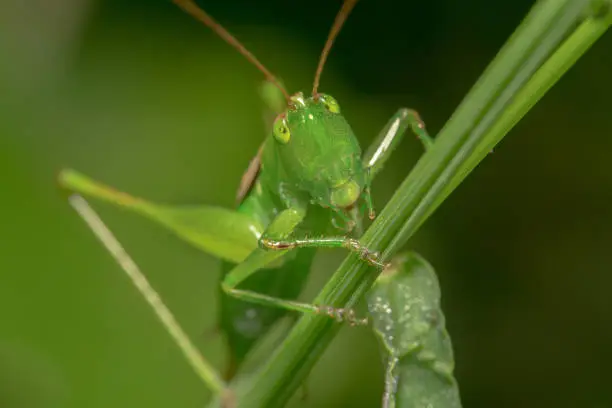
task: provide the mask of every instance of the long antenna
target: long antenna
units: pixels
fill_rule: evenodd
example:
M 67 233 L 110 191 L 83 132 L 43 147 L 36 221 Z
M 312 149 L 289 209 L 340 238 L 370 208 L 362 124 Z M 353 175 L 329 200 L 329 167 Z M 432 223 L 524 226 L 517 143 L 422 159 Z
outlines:
M 275 76 L 249 51 L 233 36 L 201 8 L 197 6 L 195 2 L 191 0 L 173 0 L 179 7 L 192 16 L 210 28 L 224 40 L 240 52 L 244 56 L 264 74 L 267 80 L 271 81 L 284 95 L 288 102 L 290 97 L 287 91 Z
M 326 61 L 334 41 L 351 11 L 357 2 L 357 0 L 345 0 L 341 9 L 338 13 L 331 29 L 326 43 L 321 55 L 315 76 L 313 87 L 312 95 L 316 98 L 321 75 Z

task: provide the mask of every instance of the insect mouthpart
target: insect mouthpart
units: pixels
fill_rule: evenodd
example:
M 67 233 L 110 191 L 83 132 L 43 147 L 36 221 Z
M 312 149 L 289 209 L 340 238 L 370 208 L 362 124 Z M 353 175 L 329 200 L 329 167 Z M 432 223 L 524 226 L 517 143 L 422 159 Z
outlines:
M 353 180 L 350 180 L 340 185 L 332 188 L 330 199 L 333 206 L 344 208 L 348 208 L 354 205 L 358 199 L 361 193 L 361 188 L 357 182 Z

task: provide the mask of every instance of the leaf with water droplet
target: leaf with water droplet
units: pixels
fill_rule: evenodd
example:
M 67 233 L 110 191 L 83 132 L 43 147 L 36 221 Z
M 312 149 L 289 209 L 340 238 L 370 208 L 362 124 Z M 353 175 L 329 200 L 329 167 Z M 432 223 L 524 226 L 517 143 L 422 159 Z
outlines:
M 379 338 L 386 368 L 385 391 L 383 402 L 384 408 L 399 407 L 421 407 L 436 408 L 461 407 L 458 386 L 453 374 L 454 364 L 453 352 L 450 338 L 445 327 L 445 319 L 440 304 L 441 295 L 438 279 L 431 265 L 416 253 L 405 253 L 395 258 L 387 269 L 378 278 L 368 296 L 368 307 L 374 331 Z

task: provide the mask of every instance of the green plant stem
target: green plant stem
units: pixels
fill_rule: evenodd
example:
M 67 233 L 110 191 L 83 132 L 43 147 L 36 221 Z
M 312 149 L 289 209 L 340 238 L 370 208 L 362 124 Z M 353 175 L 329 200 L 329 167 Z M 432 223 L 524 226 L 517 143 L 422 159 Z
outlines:
M 610 17 L 590 17 L 572 32 L 588 2 L 580 0 L 545 0 L 537 3 L 441 131 L 433 147 L 422 157 L 362 239 L 365 246 L 384 249 L 383 254 L 388 257 L 406 242 L 445 199 L 524 115 L 610 25 Z M 272 407 L 283 406 L 303 381 L 339 329 L 339 325 L 323 317 L 303 316 L 296 324 L 281 347 L 250 381 L 235 385 L 240 407 Z M 319 304 L 350 307 L 360 300 L 378 276 L 354 255 L 349 255 L 314 301 Z
M 585 20 L 538 69 L 524 86 L 515 88 L 511 95 L 502 95 L 481 121 L 471 132 L 455 158 L 456 165 L 448 166 L 440 182 L 429 191 L 428 196 L 411 215 L 394 242 L 389 245 L 388 250 L 393 252 L 404 243 L 402 239 L 414 231 L 463 180 L 467 174 L 463 174 L 466 169 L 474 169 L 503 138 L 561 77 L 590 47 L 609 27 L 612 22 L 612 13 L 597 14 Z M 512 82 L 519 82 L 525 75 L 517 75 Z M 605 3 L 601 10 L 609 10 L 609 3 Z M 557 35 L 565 35 L 558 31 Z M 505 93 L 510 94 L 508 88 Z M 424 216 L 419 213 L 425 211 Z

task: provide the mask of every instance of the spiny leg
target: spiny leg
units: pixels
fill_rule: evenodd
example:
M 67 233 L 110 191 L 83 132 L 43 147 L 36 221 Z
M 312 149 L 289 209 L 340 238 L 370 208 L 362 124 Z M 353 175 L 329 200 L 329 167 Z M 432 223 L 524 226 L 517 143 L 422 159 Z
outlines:
M 237 289 L 238 285 L 259 270 L 286 254 L 288 250 L 303 247 L 343 247 L 358 253 L 370 264 L 381 268 L 385 266 L 375 252 L 367 250 L 357 240 L 346 238 L 329 238 L 296 240 L 288 238 L 298 224 L 304 219 L 305 213 L 303 209 L 290 208 L 280 213 L 271 224 L 260 241 L 263 248 L 259 248 L 252 252 L 243 262 L 239 264 L 226 275 L 222 283 L 222 289 L 229 295 L 242 300 L 263 305 L 282 308 L 288 310 L 308 314 L 326 315 L 340 322 L 346 322 L 352 325 L 362 325 L 367 324 L 367 320 L 356 317 L 352 309 L 335 308 L 327 306 L 322 306 L 278 298 L 247 290 Z
M 402 140 L 408 128 L 412 130 L 423 144 L 426 150 L 432 146 L 434 142 L 425 129 L 425 125 L 416 111 L 405 108 L 401 108 L 392 116 L 365 153 L 363 161 L 370 174 L 370 178 L 373 179 L 381 169 L 390 156 L 393 151 Z
M 356 239 L 345 237 L 323 237 L 319 238 L 309 238 L 282 240 L 275 240 L 268 238 L 261 238 L 260 243 L 267 248 L 275 250 L 282 250 L 311 247 L 318 248 L 344 248 L 349 250 L 358 254 L 362 260 L 373 266 L 380 268 L 381 270 L 385 267 L 385 263 L 381 261 L 380 256 L 378 252 L 372 251 L 363 245 Z
M 203 357 L 176 320 L 172 313 L 163 302 L 159 294 L 155 291 L 139 268 L 112 233 L 106 226 L 97 214 L 81 196 L 74 194 L 69 199 L 70 203 L 126 273 L 151 307 L 156 315 L 194 369 L 196 373 L 210 389 L 224 400 L 224 406 L 233 406 L 233 397 L 223 381 L 215 370 Z
M 415 133 L 417 137 L 422 143 L 426 151 L 434 145 L 434 139 L 429 135 L 425 128 L 425 124 L 418 113 L 413 110 L 404 108 L 405 113 L 406 111 L 407 119 L 413 132 Z
M 370 186 L 374 178 L 399 144 L 409 128 L 416 134 L 426 150 L 430 148 L 434 142 L 425 129 L 425 125 L 420 116 L 416 111 L 405 108 L 400 108 L 388 121 L 364 155 L 363 161 L 368 174 L 368 178 L 364 192 L 370 219 L 374 219 L 375 215 L 371 195 Z
M 362 245 L 358 240 L 344 236 L 340 237 L 296 238 L 290 236 L 293 231 L 302 221 L 306 215 L 306 209 L 298 205 L 291 206 L 290 196 L 286 193 L 284 193 L 287 197 L 287 201 L 289 208 L 281 213 L 264 233 L 259 240 L 260 245 L 267 249 L 276 250 L 287 250 L 299 248 L 344 248 L 356 253 L 365 261 L 373 266 L 383 269 L 385 265 L 380 259 L 380 255 L 375 251 L 373 251 Z M 342 211 L 336 211 L 335 215 L 344 217 L 348 223 L 352 223 L 351 230 L 355 222 L 352 218 L 357 213 L 347 214 Z

